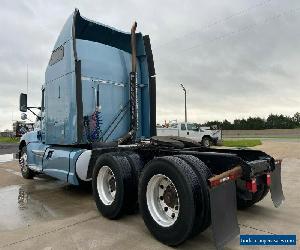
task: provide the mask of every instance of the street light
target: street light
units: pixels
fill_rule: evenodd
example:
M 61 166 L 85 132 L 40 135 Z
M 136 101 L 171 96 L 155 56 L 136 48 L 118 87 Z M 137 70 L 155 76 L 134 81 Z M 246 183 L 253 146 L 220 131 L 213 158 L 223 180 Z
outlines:
M 182 85 L 184 84 L 180 84 L 180 85 L 182 88 L 184 92 L 185 98 L 185 123 L 187 123 L 187 112 L 186 97 L 186 90 L 184 86 Z

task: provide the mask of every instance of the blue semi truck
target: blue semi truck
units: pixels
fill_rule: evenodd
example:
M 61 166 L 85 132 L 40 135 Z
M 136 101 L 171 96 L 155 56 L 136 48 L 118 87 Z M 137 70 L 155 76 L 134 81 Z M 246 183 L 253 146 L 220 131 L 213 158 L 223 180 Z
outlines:
M 154 63 L 149 36 L 136 33 L 136 23 L 132 25 L 131 32 L 126 33 L 82 17 L 77 8 L 66 22 L 54 46 L 45 75 L 45 82 L 42 87 L 42 99 L 40 107 L 27 106 L 27 94 L 20 94 L 20 112 L 32 111 L 37 117 L 36 129 L 21 136 L 19 147 L 19 162 L 22 176 L 28 180 L 39 174 L 43 173 L 74 185 L 92 185 L 94 199 L 98 209 L 103 216 L 112 219 L 116 219 L 127 213 L 132 213 L 139 210 L 149 231 L 160 241 L 167 245 L 176 246 L 204 231 L 211 225 L 216 246 L 220 247 L 239 234 L 236 212 L 236 208 L 245 209 L 262 200 L 270 190 L 273 203 L 277 208 L 284 199 L 281 183 L 281 162 L 258 150 L 221 149 L 205 148 L 195 141 L 175 136 L 156 136 L 156 84 Z M 37 108 L 39 112 L 33 110 Z

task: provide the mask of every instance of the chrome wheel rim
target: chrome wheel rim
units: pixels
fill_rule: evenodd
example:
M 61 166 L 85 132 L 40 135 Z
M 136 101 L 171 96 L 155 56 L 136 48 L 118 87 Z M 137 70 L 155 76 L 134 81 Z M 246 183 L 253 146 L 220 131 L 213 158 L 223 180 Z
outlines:
M 25 154 L 24 152 L 20 158 L 19 162 L 21 169 L 22 172 L 26 172 L 28 168 L 27 156 L 26 152 Z
M 113 171 L 107 166 L 103 166 L 99 171 L 97 178 L 97 189 L 100 200 L 106 205 L 110 205 L 114 202 L 116 193 L 116 180 Z
M 146 197 L 148 209 L 152 217 L 160 226 L 165 227 L 169 227 L 173 225 L 177 221 L 180 209 L 180 202 L 177 190 L 173 182 L 166 176 L 161 174 L 157 174 L 152 177 L 148 183 L 146 193 Z

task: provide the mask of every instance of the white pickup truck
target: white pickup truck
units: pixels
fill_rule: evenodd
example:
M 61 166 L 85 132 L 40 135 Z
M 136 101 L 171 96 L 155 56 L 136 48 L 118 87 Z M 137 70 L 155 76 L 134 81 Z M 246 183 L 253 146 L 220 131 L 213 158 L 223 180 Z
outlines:
M 222 131 L 218 129 L 212 129 L 209 127 L 200 127 L 195 124 L 191 123 L 174 123 L 169 125 L 169 127 L 157 127 L 157 135 L 160 136 L 177 136 L 189 138 L 200 143 L 205 147 L 210 147 L 213 143 L 213 145 L 217 145 L 222 139 Z

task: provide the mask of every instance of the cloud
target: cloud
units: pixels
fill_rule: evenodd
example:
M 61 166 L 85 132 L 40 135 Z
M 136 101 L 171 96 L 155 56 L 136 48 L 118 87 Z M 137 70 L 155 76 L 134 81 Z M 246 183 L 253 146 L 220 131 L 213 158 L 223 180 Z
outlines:
M 299 74 L 300 56 L 298 52 L 300 48 L 299 26 L 300 22 L 300 5 L 298 1 L 263 1 L 240 1 L 236 0 L 226 1 L 136 1 L 132 0 L 122 1 L 53 1 L 27 0 L 13 1 L 3 0 L 0 12 L 1 29 L 0 44 L 0 130 L 11 128 L 12 112 L 14 120 L 19 118 L 18 105 L 19 93 L 26 91 L 26 64 L 29 68 L 29 103 L 39 106 L 41 85 L 44 81 L 44 72 L 56 39 L 66 19 L 77 6 L 80 10 L 82 15 L 125 31 L 129 30 L 134 19 L 138 21 L 138 30 L 151 36 L 157 76 L 157 116 L 159 122 L 175 119 L 184 120 L 184 95 L 178 83 L 183 83 L 188 90 L 188 120 L 200 122 L 216 119 L 230 119 L 246 117 L 250 115 L 266 116 L 270 113 L 283 113 L 289 116 L 300 110 L 300 95 Z

